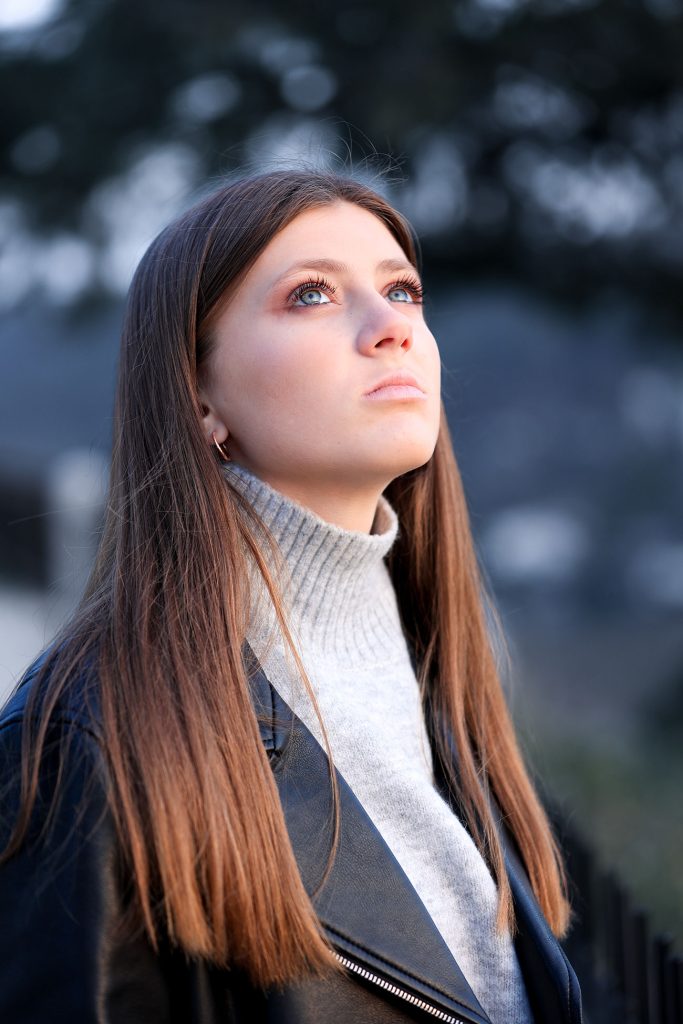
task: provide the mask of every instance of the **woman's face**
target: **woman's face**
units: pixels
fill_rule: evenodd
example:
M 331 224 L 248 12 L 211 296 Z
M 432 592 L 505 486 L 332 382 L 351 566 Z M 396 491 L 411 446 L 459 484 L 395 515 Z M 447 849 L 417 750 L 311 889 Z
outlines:
M 200 376 L 206 439 L 226 440 L 230 456 L 279 490 L 305 503 L 307 493 L 329 488 L 340 497 L 355 490 L 380 492 L 397 476 L 428 461 L 436 444 L 440 413 L 440 361 L 436 342 L 424 319 L 417 273 L 394 237 L 377 216 L 353 204 L 341 201 L 300 214 L 270 241 L 222 311 L 214 330 L 214 345 Z M 408 383 L 373 390 L 397 374 Z

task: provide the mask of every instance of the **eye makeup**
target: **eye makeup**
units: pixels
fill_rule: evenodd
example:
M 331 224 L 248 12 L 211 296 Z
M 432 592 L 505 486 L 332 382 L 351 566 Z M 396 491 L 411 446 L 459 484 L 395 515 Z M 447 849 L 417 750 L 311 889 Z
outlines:
M 328 280 L 320 275 L 314 279 L 308 280 L 297 286 L 290 294 L 287 300 L 287 305 L 294 306 L 301 301 L 302 296 L 308 291 L 318 290 L 332 295 L 337 292 L 337 287 Z M 387 293 L 397 289 L 402 289 L 411 294 L 414 304 L 422 304 L 425 291 L 423 286 L 417 277 L 407 273 L 400 278 L 389 283 L 386 287 Z M 313 306 L 327 304 L 325 303 L 303 303 L 304 306 L 308 305 Z

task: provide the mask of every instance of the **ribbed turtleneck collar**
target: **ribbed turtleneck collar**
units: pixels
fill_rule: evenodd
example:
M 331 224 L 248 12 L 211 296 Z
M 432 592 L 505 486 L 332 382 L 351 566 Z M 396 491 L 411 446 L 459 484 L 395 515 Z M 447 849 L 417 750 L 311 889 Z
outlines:
M 394 592 L 384 560 L 398 533 L 397 515 L 384 496 L 380 497 L 371 534 L 351 531 L 330 523 L 270 486 L 250 471 L 232 462 L 223 466 L 227 480 L 245 497 L 276 540 L 284 561 L 285 576 L 279 580 L 291 625 L 308 645 L 322 645 L 357 664 L 359 658 L 364 664 L 395 655 L 397 638 L 401 636 Z

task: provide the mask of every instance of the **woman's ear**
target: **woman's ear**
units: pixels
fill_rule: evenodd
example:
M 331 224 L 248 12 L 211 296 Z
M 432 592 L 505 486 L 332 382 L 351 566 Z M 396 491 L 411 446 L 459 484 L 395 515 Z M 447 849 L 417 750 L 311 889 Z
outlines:
M 214 438 L 220 444 L 227 440 L 229 433 L 227 426 L 213 406 L 210 400 L 203 389 L 199 388 L 199 398 L 202 414 L 202 421 L 204 433 L 208 443 L 214 443 Z

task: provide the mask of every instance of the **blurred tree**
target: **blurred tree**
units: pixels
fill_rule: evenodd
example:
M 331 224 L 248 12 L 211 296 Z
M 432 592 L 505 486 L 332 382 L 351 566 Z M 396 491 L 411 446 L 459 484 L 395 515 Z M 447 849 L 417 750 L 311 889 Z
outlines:
M 467 276 L 502 275 L 576 302 L 607 286 L 635 290 L 659 313 L 679 312 L 683 239 L 683 0 L 432 0 L 418 7 L 403 0 L 314 4 L 308 2 L 231 4 L 216 0 L 108 0 L 55 0 L 53 15 L 33 28 L 0 28 L 0 86 L 4 100 L 0 197 L 6 228 L 0 230 L 0 282 L 7 301 L 21 297 L 36 266 L 48 291 L 67 302 L 99 289 L 122 290 L 141 248 L 168 217 L 168 207 L 216 176 L 303 152 L 335 162 L 377 150 L 394 155 L 402 165 L 392 196 L 412 219 L 423 239 L 425 257 L 453 280 Z

